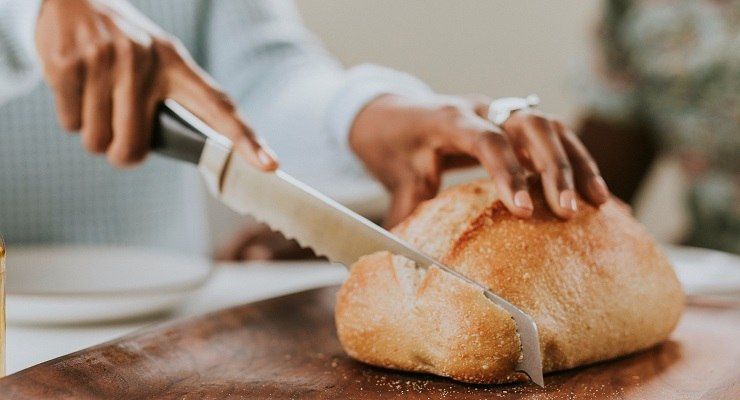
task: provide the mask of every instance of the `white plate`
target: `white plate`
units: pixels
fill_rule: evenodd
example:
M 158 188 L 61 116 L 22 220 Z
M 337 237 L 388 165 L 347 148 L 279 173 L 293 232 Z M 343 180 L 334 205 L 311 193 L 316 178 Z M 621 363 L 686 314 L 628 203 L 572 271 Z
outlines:
M 664 245 L 667 254 L 673 265 L 678 277 L 682 284 L 687 295 L 707 295 L 740 296 L 740 256 L 713 250 L 699 248 Z
M 186 256 L 150 249 L 122 247 L 64 246 L 26 246 L 7 249 L 7 319 L 9 323 L 56 324 L 87 323 L 126 319 L 161 313 L 172 310 L 183 302 L 191 292 L 203 285 L 211 272 L 211 263 L 205 258 Z

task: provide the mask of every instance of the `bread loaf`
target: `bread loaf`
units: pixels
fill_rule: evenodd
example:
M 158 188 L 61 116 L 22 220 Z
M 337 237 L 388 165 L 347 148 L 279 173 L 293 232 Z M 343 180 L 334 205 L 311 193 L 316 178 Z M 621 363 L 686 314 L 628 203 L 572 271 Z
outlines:
M 497 198 L 494 184 L 488 180 L 452 187 L 424 204 L 392 231 L 419 249 L 469 277 L 482 283 L 533 317 L 539 326 L 544 372 L 563 370 L 620 356 L 650 347 L 666 339 L 677 323 L 683 307 L 683 296 L 680 285 L 666 257 L 655 242 L 631 216 L 626 206 L 612 199 L 598 209 L 579 199 L 577 217 L 567 221 L 559 220 L 548 210 L 541 193 L 534 192 L 535 211 L 532 219 L 519 219 L 511 215 Z M 515 381 L 525 377 L 512 370 L 520 354 L 519 341 L 513 321 L 508 313 L 485 298 L 479 290 L 435 268 L 423 272 L 403 257 L 383 252 L 364 256 L 352 266 L 349 277 L 339 291 L 335 317 L 339 339 L 349 356 L 366 363 L 394 369 L 431 373 L 471 383 L 499 383 Z

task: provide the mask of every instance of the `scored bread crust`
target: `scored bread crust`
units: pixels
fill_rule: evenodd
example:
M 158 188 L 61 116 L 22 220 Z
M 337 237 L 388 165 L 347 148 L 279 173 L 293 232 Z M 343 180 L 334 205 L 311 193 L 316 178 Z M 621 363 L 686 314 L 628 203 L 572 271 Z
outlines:
M 631 217 L 628 209 L 616 200 L 610 200 L 597 209 L 579 198 L 577 216 L 564 222 L 548 211 L 541 192 L 532 191 L 536 211 L 531 219 L 519 219 L 511 215 L 497 198 L 494 184 L 489 181 L 479 181 L 450 188 L 424 204 L 392 231 L 419 249 L 469 277 L 484 284 L 534 318 L 538 325 L 544 372 L 557 371 L 616 357 L 650 347 L 666 339 L 677 323 L 683 308 L 683 296 L 680 285 L 666 257 L 645 230 Z M 349 277 L 338 293 L 335 313 L 338 336 L 346 352 L 353 358 L 376 366 L 441 375 L 460 381 L 476 383 L 501 383 L 524 379 L 512 369 L 520 355 L 518 337 L 510 314 L 486 299 L 476 288 L 434 268 L 425 271 L 416 269 L 412 262 L 400 256 L 380 252 L 363 257 L 352 266 Z

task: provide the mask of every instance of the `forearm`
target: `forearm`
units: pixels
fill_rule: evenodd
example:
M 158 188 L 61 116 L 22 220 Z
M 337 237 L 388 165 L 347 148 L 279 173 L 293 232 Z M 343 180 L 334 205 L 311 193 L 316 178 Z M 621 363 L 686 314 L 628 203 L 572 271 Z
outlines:
M 34 40 L 35 25 L 41 0 L 0 0 L 0 105 L 14 97 L 23 93 L 40 80 L 39 66 L 35 49 Z

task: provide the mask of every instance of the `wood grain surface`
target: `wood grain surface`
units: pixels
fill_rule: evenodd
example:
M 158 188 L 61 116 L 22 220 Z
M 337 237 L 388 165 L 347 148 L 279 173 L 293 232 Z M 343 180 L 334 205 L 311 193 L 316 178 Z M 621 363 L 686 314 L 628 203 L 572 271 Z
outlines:
M 11 399 L 293 399 L 623 399 L 740 399 L 740 310 L 731 308 L 689 308 L 670 341 L 644 352 L 612 361 L 547 376 L 545 389 L 528 384 L 501 386 L 480 386 L 460 384 L 446 379 L 425 375 L 403 373 L 371 367 L 351 360 L 343 352 L 336 338 L 333 317 L 335 288 L 324 288 L 237 307 L 198 317 L 150 327 L 119 339 L 34 366 L 0 380 L 0 399 Z

